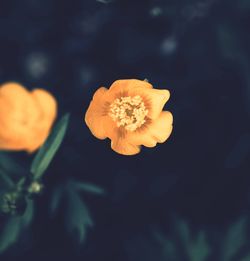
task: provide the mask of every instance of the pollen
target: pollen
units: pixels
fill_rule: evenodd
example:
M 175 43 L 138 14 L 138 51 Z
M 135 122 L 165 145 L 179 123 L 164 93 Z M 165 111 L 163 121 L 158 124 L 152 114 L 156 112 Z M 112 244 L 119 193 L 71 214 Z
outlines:
M 132 97 L 130 96 L 123 97 L 117 98 L 114 101 L 110 106 L 109 115 L 116 123 L 118 127 L 123 127 L 127 130 L 130 131 L 134 131 L 138 128 L 139 128 L 146 122 L 145 118 L 148 114 L 148 110 L 145 105 L 141 96 L 137 95 Z

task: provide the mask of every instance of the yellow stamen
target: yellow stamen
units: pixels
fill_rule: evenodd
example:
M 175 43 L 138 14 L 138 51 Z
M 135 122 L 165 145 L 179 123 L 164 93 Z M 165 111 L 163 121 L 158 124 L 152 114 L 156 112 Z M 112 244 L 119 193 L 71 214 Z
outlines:
M 110 109 L 109 116 L 116 122 L 118 127 L 119 127 L 123 126 L 126 130 L 130 131 L 134 131 L 145 123 L 145 118 L 148 113 L 148 109 L 146 109 L 145 105 L 141 97 L 142 96 L 137 95 L 133 97 L 129 96 L 123 97 L 121 97 L 114 100 L 114 102 L 110 105 Z

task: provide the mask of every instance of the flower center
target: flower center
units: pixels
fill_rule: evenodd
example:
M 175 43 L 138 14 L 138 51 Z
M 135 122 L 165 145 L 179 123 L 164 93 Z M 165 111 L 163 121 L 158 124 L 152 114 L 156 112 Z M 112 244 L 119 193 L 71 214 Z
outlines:
M 122 97 L 115 99 L 113 103 L 110 105 L 110 109 L 109 116 L 116 122 L 118 127 L 123 126 L 126 130 L 130 131 L 134 131 L 145 123 L 145 118 L 148 113 L 148 112 L 142 99 L 141 96 L 137 95 L 133 97 L 130 96 Z

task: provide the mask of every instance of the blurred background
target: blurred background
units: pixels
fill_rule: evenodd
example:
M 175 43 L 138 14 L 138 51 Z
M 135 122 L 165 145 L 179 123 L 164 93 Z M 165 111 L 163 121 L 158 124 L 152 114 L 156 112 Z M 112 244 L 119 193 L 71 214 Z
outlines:
M 43 193 L 35 201 L 35 212 L 32 224 L 22 232 L 17 242 L 1 255 L 0 260 L 13 260 L 17 258 L 41 260 L 56 258 L 63 260 L 153 261 L 174 260 L 186 261 L 223 260 L 249 261 L 250 234 L 248 230 L 250 191 L 250 60 L 250 0 L 146 0 L 142 1 L 116 0 L 17 0 L 0 2 L 0 83 L 16 81 L 31 89 L 38 87 L 45 88 L 54 94 L 59 103 L 59 116 L 70 111 L 71 117 L 65 140 L 45 176 Z M 165 108 L 174 114 L 174 130 L 169 140 L 153 149 L 143 148 L 141 153 L 130 158 L 117 154 L 111 150 L 109 140 L 101 141 L 92 136 L 84 122 L 84 115 L 95 90 L 101 86 L 109 87 L 116 79 L 147 79 L 154 87 L 170 89 L 171 97 Z M 92 222 L 81 221 L 89 218 L 75 202 L 75 209 L 68 208 L 63 200 L 55 214 L 51 215 L 51 205 L 61 187 L 73 181 L 94 183 L 106 191 L 104 195 L 96 195 L 84 192 L 77 196 L 86 204 Z M 25 153 L 10 153 L 12 158 L 25 169 L 33 158 Z M 0 217 L 0 227 L 4 227 L 5 217 Z M 79 243 L 79 233 L 85 239 Z

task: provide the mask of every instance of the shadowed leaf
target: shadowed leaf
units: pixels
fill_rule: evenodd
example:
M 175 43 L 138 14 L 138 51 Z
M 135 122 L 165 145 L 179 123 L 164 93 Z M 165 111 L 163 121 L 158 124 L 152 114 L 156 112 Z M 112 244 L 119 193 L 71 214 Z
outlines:
M 27 206 L 24 214 L 21 218 L 21 221 L 23 226 L 27 226 L 30 225 L 33 219 L 34 213 L 34 201 L 29 199 L 27 201 Z
M 4 226 L 3 229 L 0 234 L 0 253 L 2 253 L 6 250 L 18 240 L 22 231 L 31 223 L 33 219 L 34 210 L 33 201 L 28 199 L 27 203 L 27 207 L 23 216 L 19 217 L 11 217 Z
M 82 243 L 85 237 L 87 227 L 92 226 L 93 226 L 93 222 L 91 218 L 88 210 L 85 204 L 80 197 L 75 191 L 70 190 L 68 193 L 68 204 L 67 213 L 66 224 L 68 232 L 72 234 L 77 233 L 78 239 L 80 243 Z
M 166 258 L 166 260 L 177 261 L 182 260 L 186 256 L 187 260 L 194 261 L 206 261 L 210 252 L 210 247 L 206 239 L 205 231 L 200 231 L 196 237 L 192 235 L 187 223 L 179 219 L 175 219 L 175 232 L 180 240 L 180 245 L 177 238 L 177 241 L 175 235 L 172 235 L 171 238 L 166 238 L 158 231 L 154 231 L 154 235 L 157 240 L 162 246 L 164 255 Z M 184 249 L 184 257 L 182 255 Z
M 244 245 L 247 239 L 247 233 L 246 220 L 245 218 L 241 218 L 240 220 L 231 225 L 231 226 L 228 230 L 223 243 L 222 250 L 222 259 L 220 260 L 226 261 L 231 260 Z
M 86 189 L 81 187 L 81 185 L 78 189 L 78 182 L 74 180 L 68 180 L 66 184 L 60 186 L 55 189 L 52 195 L 50 206 L 50 214 L 53 216 L 56 212 L 61 204 L 62 202 L 64 207 L 63 209 L 65 218 L 64 219 L 65 225 L 68 232 L 72 235 L 76 237 L 78 242 L 81 243 L 84 241 L 88 227 L 93 226 L 93 222 L 88 209 L 86 205 L 79 194 L 79 190 Z M 101 192 L 98 188 L 91 184 L 90 189 L 91 187 L 93 193 Z M 90 185 L 87 183 L 80 183 L 80 185 L 84 184 Z
M 55 189 L 53 192 L 50 203 L 50 214 L 53 216 L 56 212 L 60 204 L 61 200 L 63 196 L 63 188 L 60 186 L 56 188 Z
M 108 4 L 112 2 L 114 0 L 96 0 L 96 1 L 104 4 Z
M 3 231 L 1 231 L 0 242 L 0 253 L 2 253 L 9 247 L 16 242 L 19 236 L 21 225 L 20 218 L 18 217 L 11 217 L 5 225 Z
M 164 237 L 160 232 L 156 230 L 156 231 L 153 232 L 153 234 L 156 240 L 161 244 L 162 248 L 163 254 L 165 258 L 173 261 L 176 260 L 176 261 L 179 260 L 178 257 L 178 253 L 177 248 L 175 242 Z
M 190 244 L 190 247 L 187 249 L 190 260 L 195 261 L 203 261 L 207 260 L 207 258 L 210 252 L 210 248 L 208 243 L 206 239 L 205 233 L 204 231 L 200 231 L 195 241 L 194 239 Z
M 190 231 L 188 226 L 187 223 L 182 220 L 178 219 L 176 222 L 176 230 L 181 240 L 185 246 L 188 246 L 190 239 Z
M 105 193 L 104 189 L 101 188 L 95 185 L 90 183 L 76 182 L 75 187 L 76 185 L 76 189 L 81 190 L 92 193 L 97 194 L 103 194 Z
M 43 174 L 48 167 L 50 163 L 55 155 L 61 144 L 65 135 L 69 121 L 69 114 L 65 114 L 55 126 L 52 131 L 49 137 L 45 143 L 38 152 L 32 163 L 31 168 L 31 172 L 34 176 L 35 179 L 40 179 Z

